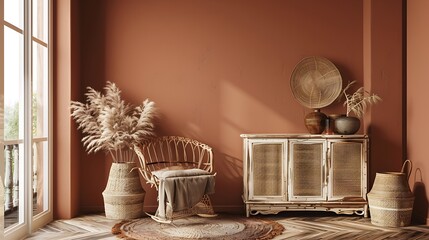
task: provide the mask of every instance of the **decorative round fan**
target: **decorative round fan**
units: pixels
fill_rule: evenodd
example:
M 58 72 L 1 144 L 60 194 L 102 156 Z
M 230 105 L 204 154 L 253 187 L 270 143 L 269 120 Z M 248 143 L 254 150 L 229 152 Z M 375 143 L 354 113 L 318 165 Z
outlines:
M 341 92 L 342 86 L 342 79 L 339 71 L 334 64 L 324 57 L 311 56 L 303 59 L 297 64 L 292 74 L 290 84 L 293 95 L 298 102 L 304 106 L 313 109 L 319 109 L 330 105 L 338 97 Z

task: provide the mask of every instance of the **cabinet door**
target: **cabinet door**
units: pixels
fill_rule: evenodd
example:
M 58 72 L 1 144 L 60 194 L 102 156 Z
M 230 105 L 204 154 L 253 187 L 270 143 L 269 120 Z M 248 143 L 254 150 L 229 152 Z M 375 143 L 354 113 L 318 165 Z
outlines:
M 328 189 L 329 195 L 328 200 L 343 200 L 352 199 L 357 200 L 366 198 L 367 186 L 367 163 L 366 158 L 367 154 L 366 147 L 366 140 L 359 140 L 355 141 L 330 141 L 329 172 L 329 184 Z
M 250 141 L 249 158 L 249 181 L 248 185 L 249 191 L 249 199 L 252 200 L 277 201 L 282 201 L 286 199 L 285 188 L 285 163 L 286 149 L 285 140 L 275 140 L 265 140 Z
M 289 201 L 303 201 L 326 200 L 325 185 L 326 187 L 325 174 L 326 150 L 326 145 L 325 141 L 311 140 L 290 140 L 289 177 Z

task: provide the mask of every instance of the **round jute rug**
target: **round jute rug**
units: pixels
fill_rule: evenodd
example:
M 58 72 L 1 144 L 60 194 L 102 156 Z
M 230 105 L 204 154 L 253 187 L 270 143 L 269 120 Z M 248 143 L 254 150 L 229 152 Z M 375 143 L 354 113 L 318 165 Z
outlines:
M 284 228 L 282 225 L 276 222 L 252 217 L 248 218 L 244 217 L 222 215 L 214 218 L 205 218 L 196 216 L 174 220 L 173 224 L 160 224 L 148 217 L 130 221 L 124 221 L 115 225 L 112 229 L 112 233 L 121 238 L 128 239 L 162 240 L 207 239 L 223 239 L 227 240 L 250 239 L 266 240 L 271 239 L 283 232 Z

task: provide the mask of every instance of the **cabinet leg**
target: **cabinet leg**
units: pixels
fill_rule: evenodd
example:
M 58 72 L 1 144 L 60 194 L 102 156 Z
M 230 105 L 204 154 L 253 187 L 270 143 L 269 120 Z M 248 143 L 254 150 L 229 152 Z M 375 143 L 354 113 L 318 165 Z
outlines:
M 249 205 L 246 204 L 246 217 L 249 217 L 250 216 Z
M 365 204 L 364 207 L 364 217 L 367 218 L 369 217 L 368 208 L 368 204 Z

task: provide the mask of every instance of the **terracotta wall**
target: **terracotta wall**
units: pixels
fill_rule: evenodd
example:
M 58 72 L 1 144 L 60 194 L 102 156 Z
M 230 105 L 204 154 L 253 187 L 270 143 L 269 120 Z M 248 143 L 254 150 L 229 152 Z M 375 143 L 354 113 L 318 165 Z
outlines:
M 364 17 L 369 23 L 369 37 L 367 33 L 364 37 L 365 39 L 369 38 L 369 43 L 364 47 L 365 61 L 365 88 L 370 91 L 378 94 L 382 97 L 383 101 L 379 104 L 370 108 L 368 112 L 365 124 L 368 132 L 371 138 L 370 156 L 370 188 L 377 172 L 390 171 L 400 171 L 405 152 L 405 123 L 403 114 L 405 94 L 403 90 L 405 85 L 404 70 L 404 56 L 403 52 L 404 48 L 403 13 L 403 0 L 367 0 L 364 1 L 367 6 Z
M 79 173 L 80 157 L 81 153 L 80 140 L 81 136 L 76 131 L 76 127 L 71 120 L 69 116 L 70 112 L 69 108 L 71 100 L 80 97 L 80 83 L 79 79 L 80 55 L 79 39 L 78 18 L 78 1 L 64 0 L 54 0 L 54 38 L 54 57 L 53 55 L 54 69 L 53 73 L 54 81 L 54 140 L 53 148 L 54 162 L 54 181 L 53 185 L 54 197 L 54 218 L 69 218 L 77 216 L 79 213 L 80 186 Z
M 236 211 L 242 209 L 242 150 L 241 133 L 299 133 L 306 132 L 302 119 L 309 110 L 303 108 L 293 99 L 289 86 L 289 77 L 296 63 L 304 57 L 311 55 L 320 55 L 331 59 L 339 68 L 345 80 L 363 81 L 362 6 L 361 1 L 263 1 L 184 1 L 178 2 L 128 1 L 111 0 L 107 1 L 81 1 L 82 71 L 81 79 L 83 84 L 100 87 L 100 81 L 115 81 L 122 90 L 124 99 L 137 104 L 148 97 L 157 103 L 161 117 L 157 125 L 159 135 L 184 135 L 204 142 L 214 147 L 217 186 L 213 201 L 218 208 L 227 211 Z M 94 168 L 101 172 L 104 166 L 101 162 L 104 156 L 83 156 L 81 171 L 81 195 L 81 207 L 89 209 L 97 205 L 102 205 L 101 192 L 104 185 L 90 186 L 86 183 L 93 178 Z M 149 192 L 146 199 L 146 206 L 156 205 L 155 192 L 146 187 Z M 344 112 L 342 106 L 338 104 L 324 112 Z
M 360 132 L 386 134 L 390 141 L 385 141 L 384 136 L 378 136 L 379 140 L 372 141 L 372 149 L 379 149 L 377 155 L 383 155 L 382 151 L 389 150 L 388 158 L 379 158 L 377 167 L 372 167 L 371 172 L 385 170 L 400 165 L 402 153 L 402 130 L 395 134 L 397 122 L 381 117 L 398 115 L 401 123 L 402 96 L 390 95 L 386 83 L 397 94 L 402 85 L 397 58 L 401 58 L 401 42 L 392 41 L 387 48 L 375 40 L 383 39 L 384 27 L 396 26 L 393 32 L 387 31 L 384 41 L 401 31 L 402 25 L 395 25 L 402 16 L 395 14 L 402 9 L 397 0 L 376 1 L 347 0 L 227 1 L 189 1 L 94 0 L 81 2 L 74 16 L 79 22 L 79 44 L 80 58 L 78 78 L 80 93 L 76 98 L 82 100 L 86 85 L 100 89 L 106 81 L 115 81 L 122 90 L 124 99 L 133 103 L 139 103 L 148 97 L 156 102 L 160 115 L 157 125 L 158 135 L 182 135 L 197 139 L 212 146 L 215 154 L 215 169 L 217 173 L 216 192 L 212 200 L 219 211 L 242 211 L 242 150 L 241 133 L 306 133 L 302 118 L 311 110 L 304 108 L 293 99 L 289 86 L 289 79 L 294 66 L 304 57 L 314 55 L 325 56 L 336 64 L 342 74 L 344 82 L 354 80 L 379 92 L 385 99 L 382 106 L 377 106 L 377 115 L 372 112 Z M 80 146 L 78 180 L 72 179 L 73 183 L 79 183 L 79 210 L 83 213 L 103 210 L 102 193 L 105 186 L 110 164 L 103 154 L 87 155 Z M 156 191 L 147 187 L 146 207 L 152 211 L 156 203 Z M 321 111 L 328 113 L 342 113 L 346 111 L 339 102 Z M 73 139 L 81 137 L 74 126 L 68 126 Z M 389 82 L 379 77 L 380 71 L 389 74 Z M 392 21 L 390 25 L 382 19 L 384 13 Z M 383 9 L 383 4 L 395 3 L 392 8 Z M 375 12 L 380 22 L 372 22 Z M 385 53 L 393 52 L 389 59 L 384 58 Z M 365 31 L 373 34 L 364 35 L 364 19 L 366 24 Z M 59 133 L 58 138 L 71 136 Z M 375 47 L 384 47 L 376 51 L 371 50 Z M 364 12 L 364 3 L 370 11 Z M 364 40 L 369 44 L 364 47 Z
M 425 127 L 428 116 L 426 113 L 427 105 L 429 101 L 429 97 L 426 92 L 429 87 L 428 76 L 429 63 L 427 59 L 429 55 L 429 47 L 427 44 L 429 41 L 429 32 L 427 27 L 429 23 L 429 16 L 426 11 L 429 9 L 429 2 L 425 0 L 408 0 L 407 11 L 407 87 L 407 133 L 408 131 L 407 140 L 408 158 L 413 162 L 414 170 L 410 180 L 415 197 L 414 216 L 419 220 L 428 223 L 429 168 L 427 138 L 429 132 Z

